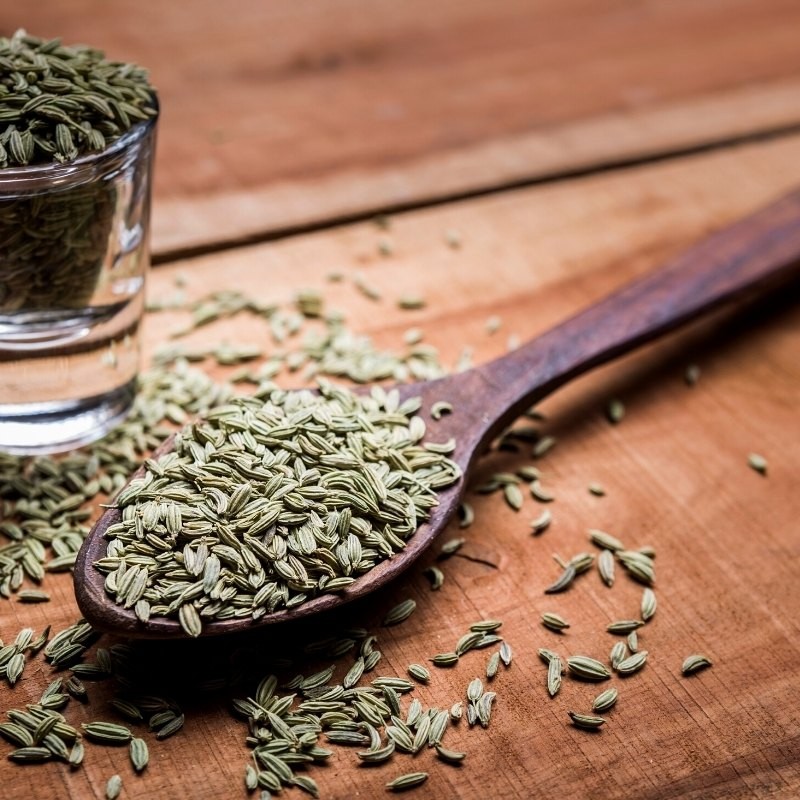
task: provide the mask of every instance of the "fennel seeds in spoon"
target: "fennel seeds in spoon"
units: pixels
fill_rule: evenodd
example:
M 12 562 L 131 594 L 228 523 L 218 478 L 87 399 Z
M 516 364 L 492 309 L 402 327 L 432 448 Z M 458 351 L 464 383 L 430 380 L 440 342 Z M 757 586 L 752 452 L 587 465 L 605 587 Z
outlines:
M 436 491 L 453 483 L 461 476 L 458 465 L 423 442 L 425 423 L 416 415 L 421 402 L 417 397 L 400 402 L 397 393 L 377 387 L 366 397 L 323 382 L 318 395 L 309 391 L 287 392 L 271 386 L 256 397 L 239 397 L 208 412 L 203 419 L 184 427 L 176 437 L 174 450 L 145 463 L 145 475 L 131 482 L 116 498 L 122 520 L 108 528 L 108 554 L 94 565 L 106 575 L 105 590 L 119 604 L 134 611 L 143 622 L 152 617 L 176 617 L 189 635 L 198 636 L 205 622 L 244 617 L 257 618 L 280 609 L 296 607 L 316 595 L 343 590 L 383 560 L 398 552 L 437 503 Z

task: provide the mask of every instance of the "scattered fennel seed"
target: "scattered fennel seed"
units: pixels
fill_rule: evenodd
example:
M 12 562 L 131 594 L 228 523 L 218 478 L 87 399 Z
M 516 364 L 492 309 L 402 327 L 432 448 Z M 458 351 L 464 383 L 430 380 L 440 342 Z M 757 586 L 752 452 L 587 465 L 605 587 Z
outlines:
M 367 298 L 373 301 L 380 301 L 382 296 L 378 290 L 367 283 L 361 275 L 355 275 L 353 279 L 353 284 L 360 293 Z
M 595 529 L 589 529 L 589 535 L 590 541 L 598 547 L 615 552 L 625 549 L 623 543 L 615 537 L 603 531 Z
M 382 625 L 386 626 L 390 626 L 398 624 L 408 619 L 416 608 L 416 602 L 412 599 L 407 599 L 394 607 L 384 617 Z
M 392 791 L 402 791 L 419 786 L 426 781 L 428 777 L 428 773 L 424 772 L 412 772 L 397 777 L 386 784 L 386 788 Z
M 603 713 L 611 709 L 616 704 L 618 697 L 618 689 L 611 687 L 598 695 L 593 701 L 592 710 L 596 713 Z
M 494 315 L 487 318 L 485 325 L 486 332 L 490 335 L 494 334 L 500 329 L 502 325 L 502 321 L 500 317 L 496 315 Z
M 701 373 L 699 366 L 695 364 L 691 364 L 686 367 L 684 375 L 684 379 L 687 386 L 692 387 L 696 385 L 700 377 Z
M 544 532 L 550 525 L 552 521 L 552 514 L 549 509 L 545 509 L 537 518 L 531 521 L 532 535 L 538 535 Z
M 570 627 L 570 624 L 559 615 L 554 613 L 547 612 L 541 615 L 541 621 L 544 626 L 556 632 L 560 632 Z
M 121 792 L 122 786 L 122 778 L 118 775 L 115 774 L 109 778 L 106 787 L 106 796 L 107 800 L 117 800 Z
M 622 421 L 625 415 L 625 406 L 619 399 L 613 399 L 608 404 L 606 410 L 606 415 L 609 421 L 613 424 L 617 424 Z
M 548 435 L 543 437 L 532 447 L 532 456 L 535 458 L 540 458 L 547 454 L 556 444 L 556 438 L 552 436 Z
M 458 537 L 459 538 L 453 538 L 443 543 L 440 549 L 440 558 L 446 558 L 453 555 L 463 546 L 466 541 L 466 539 Z
M 606 720 L 602 717 L 577 713 L 569 710 L 568 714 L 574 725 L 581 728 L 589 730 L 596 730 L 605 724 Z
M 402 295 L 397 301 L 397 306 L 403 310 L 416 310 L 424 308 L 426 306 L 426 302 L 424 298 L 418 295 Z
M 762 475 L 766 476 L 768 467 L 768 462 L 763 456 L 756 453 L 750 453 L 748 456 L 748 465 L 755 471 Z
M 445 243 L 452 249 L 456 249 L 460 248 L 462 241 L 461 234 L 456 229 L 447 229 L 444 234 Z
M 435 566 L 430 566 L 423 571 L 423 572 L 429 580 L 431 584 L 431 589 L 435 591 L 440 589 L 444 582 L 445 576 L 441 569 Z
M 713 666 L 712 661 L 705 656 L 700 654 L 694 654 L 687 657 L 682 664 L 682 671 L 683 675 L 691 675 L 701 670 Z
M 555 499 L 554 495 L 544 488 L 539 480 L 535 480 L 531 482 L 529 487 L 531 495 L 539 502 L 546 503 L 551 502 Z

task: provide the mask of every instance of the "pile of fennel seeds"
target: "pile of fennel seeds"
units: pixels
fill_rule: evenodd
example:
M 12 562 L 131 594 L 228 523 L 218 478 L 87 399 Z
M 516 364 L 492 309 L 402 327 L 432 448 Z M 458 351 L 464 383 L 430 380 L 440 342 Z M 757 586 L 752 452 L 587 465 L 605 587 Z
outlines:
M 271 385 L 251 397 L 238 397 L 207 412 L 203 419 L 185 426 L 176 437 L 174 451 L 146 461 L 144 476 L 131 482 L 116 498 L 122 519 L 108 528 L 108 554 L 94 565 L 106 575 L 105 588 L 109 595 L 143 621 L 156 617 L 176 617 L 188 635 L 200 636 L 204 621 L 259 617 L 283 608 L 292 608 L 321 593 L 342 591 L 379 562 L 398 552 L 437 503 L 436 492 L 460 478 L 460 468 L 446 456 L 455 445 L 423 442 L 425 427 L 418 397 L 400 402 L 398 391 L 376 387 L 365 397 L 323 381 L 318 395 L 308 390 L 288 392 Z

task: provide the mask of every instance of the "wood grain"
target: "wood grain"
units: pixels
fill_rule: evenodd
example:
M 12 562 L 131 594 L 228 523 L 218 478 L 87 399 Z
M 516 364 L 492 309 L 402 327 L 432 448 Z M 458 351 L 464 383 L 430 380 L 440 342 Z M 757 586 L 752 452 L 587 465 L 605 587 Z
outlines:
M 428 752 L 378 769 L 360 769 L 352 752 L 339 747 L 329 767 L 313 771 L 325 798 L 382 797 L 384 782 L 406 770 L 428 769 L 431 780 L 412 798 L 489 797 L 709 798 L 794 797 L 800 792 L 797 589 L 798 433 L 800 313 L 795 290 L 746 319 L 718 319 L 576 382 L 542 405 L 558 446 L 538 464 L 557 499 L 551 506 L 556 521 L 542 537 L 530 537 L 529 522 L 542 508 L 528 497 L 521 513 L 513 513 L 498 495 L 470 495 L 477 519 L 470 529 L 443 534 L 468 538 L 461 554 L 440 564 L 447 576 L 441 592 L 431 592 L 419 568 L 344 618 L 378 630 L 382 674 L 402 674 L 406 665 L 450 648 L 472 620 L 497 616 L 515 652 L 513 665 L 494 680 L 498 701 L 489 730 L 452 728 L 445 741 L 470 753 L 459 770 L 435 763 Z M 634 276 L 643 274 L 699 238 L 800 184 L 800 136 L 489 197 L 397 216 L 390 229 L 397 254 L 382 260 L 373 255 L 379 231 L 365 223 L 159 268 L 151 278 L 153 296 L 167 296 L 181 274 L 195 296 L 217 287 L 239 287 L 275 301 L 288 300 L 299 286 L 322 286 L 329 270 L 361 271 L 385 293 L 380 305 L 358 295 L 349 281 L 325 287 L 330 305 L 346 309 L 352 325 L 385 346 L 396 345 L 404 328 L 418 324 L 450 364 L 468 342 L 479 362 L 504 352 L 508 333 L 530 337 Z M 107 777 L 119 771 L 131 797 L 243 797 L 244 726 L 230 716 L 225 692 L 196 697 L 191 682 L 211 664 L 235 675 L 244 661 L 233 650 L 247 644 L 254 659 L 330 633 L 334 621 L 274 637 L 268 634 L 201 647 L 155 644 L 138 651 L 149 671 L 163 682 L 179 676 L 187 717 L 186 730 L 162 744 L 152 741 L 153 764 L 140 779 L 131 774 L 124 750 L 89 747 L 85 768 L 72 774 L 56 764 L 24 769 L 0 761 L 4 797 L 101 797 Z M 603 629 L 610 620 L 635 614 L 642 589 L 621 574 L 610 591 L 591 573 L 560 597 L 541 594 L 559 571 L 549 555 L 586 551 L 586 528 L 601 527 L 635 546 L 655 546 L 659 610 L 640 638 L 651 659 L 641 674 L 619 682 L 620 702 L 596 736 L 569 727 L 566 711 L 586 709 L 598 688 L 566 679 L 558 698 L 548 700 L 537 646 L 604 657 L 614 640 Z M 7 605 L 0 620 L 3 639 L 27 623 L 40 628 L 47 618 L 68 623 L 75 613 L 67 580 L 53 579 L 50 608 Z M 462 697 L 468 680 L 484 671 L 488 651 L 469 653 L 454 670 L 436 670 L 430 685 L 416 692 L 426 704 L 445 706 Z M 191 341 L 268 340 L 263 321 L 238 317 L 194 333 Z M 3 708 L 34 700 L 48 680 L 49 669 L 30 669 L 13 691 L 0 686 Z M 521 453 L 495 452 L 480 464 L 476 480 L 532 462 L 524 448 Z M 150 317 L 146 334 L 149 351 L 185 319 L 178 312 Z M 384 630 L 378 624 L 388 607 L 410 595 L 419 605 L 405 624 Z M 70 720 L 112 718 L 102 699 L 105 688 L 96 686 L 89 708 L 68 708 Z M 689 680 L 680 676 L 680 661 L 691 652 L 705 652 L 715 667 Z M 400 311 L 392 300 L 412 288 L 426 295 L 429 305 L 419 312 Z M 573 625 L 561 638 L 539 626 L 539 613 L 561 612 Z M 602 409 L 612 395 L 624 400 L 628 414 L 619 426 L 608 425 Z M 749 451 L 763 452 L 771 466 L 767 479 L 746 467 Z M 699 384 L 691 390 L 682 383 L 683 368 L 692 360 L 703 369 Z M 462 248 L 450 250 L 442 240 L 448 227 L 462 231 Z M 483 324 L 492 313 L 502 316 L 502 329 L 490 337 Z M 591 480 L 604 484 L 608 496 L 595 498 L 586 491 Z M 298 672 L 326 665 L 302 661 Z M 234 694 L 253 691 L 247 680 Z
M 207 0 L 184 4 L 91 0 L 43 0 L 30 6 L 6 4 L 0 10 L 0 33 L 23 26 L 42 35 L 94 42 L 118 58 L 137 60 L 151 69 L 162 99 L 154 217 L 154 252 L 162 254 L 485 189 L 706 144 L 800 123 L 800 52 L 796 45 L 800 6 L 792 0 L 620 0 L 598 3 L 587 0 L 454 0 L 393 2 L 389 0 L 239 1 L 233 7 Z
M 577 377 L 722 307 L 784 288 L 800 275 L 800 191 L 795 191 L 696 244 L 665 265 L 624 286 L 556 326 L 489 363 L 436 380 L 400 385 L 396 390 L 400 401 L 416 397 L 422 417 L 436 441 L 455 441 L 451 456 L 463 476 L 470 476 L 473 463 L 491 447 L 491 443 L 525 411 Z M 318 596 L 297 607 L 263 615 L 256 624 L 249 618 L 236 618 L 204 624 L 201 635 L 221 635 L 296 620 L 348 604 L 387 585 L 413 564 L 456 514 L 465 489 L 463 479 L 439 493 L 439 504 L 401 552 L 370 570 L 342 592 Z M 188 638 L 178 621 L 161 617 L 142 622 L 132 609 L 121 607 L 106 592 L 106 575 L 92 565 L 106 555 L 108 529 L 122 522 L 122 510 L 108 507 L 90 533 L 75 562 L 74 576 L 78 605 L 85 618 L 100 631 L 136 638 Z M 443 398 L 459 398 L 456 412 L 434 421 L 429 412 Z M 158 449 L 157 455 L 169 453 L 173 448 L 172 437 Z M 141 479 L 143 468 L 131 478 Z

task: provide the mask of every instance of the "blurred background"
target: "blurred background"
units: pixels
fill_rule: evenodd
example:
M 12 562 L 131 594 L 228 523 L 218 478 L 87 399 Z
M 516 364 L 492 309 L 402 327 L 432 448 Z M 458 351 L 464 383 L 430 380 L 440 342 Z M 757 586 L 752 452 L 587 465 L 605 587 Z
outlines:
M 149 67 L 162 104 L 155 197 L 153 247 L 155 259 L 374 212 L 683 151 L 800 125 L 800 3 L 790 0 L 404 0 L 247 0 L 155 3 L 137 0 L 42 0 L 0 7 L 0 31 L 7 35 L 20 26 L 42 37 L 61 36 L 65 43 L 87 42 L 105 49 L 108 56 Z

